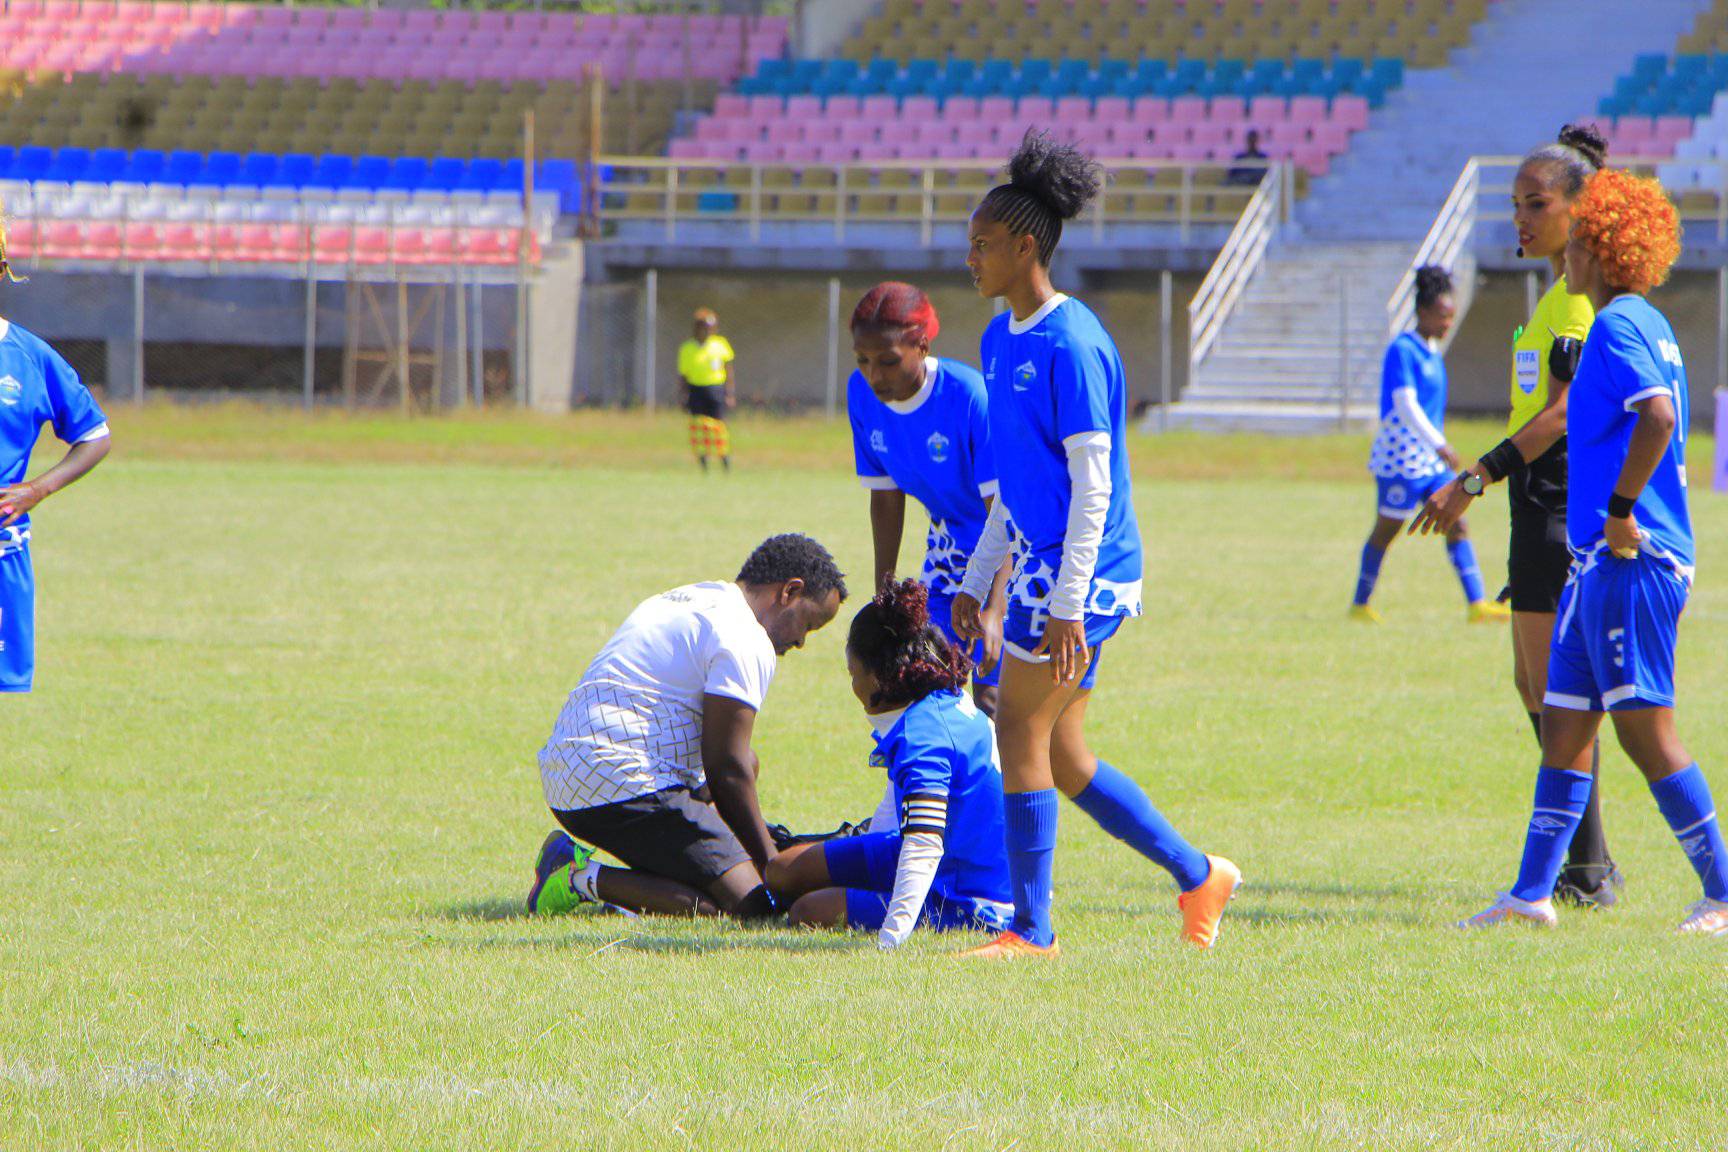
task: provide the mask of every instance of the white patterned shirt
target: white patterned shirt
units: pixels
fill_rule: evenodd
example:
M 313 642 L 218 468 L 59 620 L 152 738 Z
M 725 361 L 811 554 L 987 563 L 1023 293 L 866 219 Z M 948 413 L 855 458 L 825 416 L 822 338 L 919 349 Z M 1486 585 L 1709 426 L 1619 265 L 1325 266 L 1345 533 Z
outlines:
M 701 745 L 704 695 L 722 695 L 759 711 L 777 666 L 774 646 L 735 582 L 707 582 L 678 588 L 643 602 L 631 614 L 595 658 L 568 699 L 539 758 L 545 800 L 555 811 L 579 810 L 614 803 L 674 787 L 697 788 L 705 782 Z

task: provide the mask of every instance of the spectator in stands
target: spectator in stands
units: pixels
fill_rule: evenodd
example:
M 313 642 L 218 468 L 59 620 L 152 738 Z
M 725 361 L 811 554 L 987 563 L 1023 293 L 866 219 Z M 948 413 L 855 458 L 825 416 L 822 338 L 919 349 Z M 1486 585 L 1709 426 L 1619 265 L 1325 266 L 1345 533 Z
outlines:
M 1511 371 L 1511 411 L 1507 439 L 1429 498 L 1410 531 L 1449 530 L 1488 485 L 1507 479 L 1511 526 L 1507 589 L 1511 610 L 1515 684 L 1539 743 L 1550 653 L 1559 603 L 1573 567 L 1566 531 L 1568 479 L 1567 396 L 1596 313 L 1588 296 L 1570 293 L 1564 261 L 1574 203 L 1607 160 L 1607 141 L 1595 127 L 1566 125 L 1556 141 L 1532 151 L 1521 164 L 1513 183 L 1513 212 L 1521 257 L 1547 261 L 1553 281 L 1526 325 L 1514 332 Z M 1606 907 L 1614 903 L 1625 879 L 1609 854 L 1602 819 L 1599 788 L 1592 788 L 1553 898 L 1582 907 Z M 1599 774 L 1599 748 L 1592 746 L 1592 777 Z
M 29 548 L 32 508 L 93 470 L 109 452 L 110 438 L 105 416 L 68 362 L 34 335 L 0 317 L 0 693 L 24 693 L 32 690 L 34 667 L 34 575 Z M 70 446 L 64 457 L 30 481 L 25 478 L 34 449 L 44 424 L 51 424 L 57 437 Z M 13 280 L 6 258 L 3 208 L 0 204 L 0 284 Z
M 827 549 L 809 536 L 786 534 L 769 538 L 750 554 L 735 579 L 690 584 L 650 598 L 635 609 L 590 664 L 566 704 L 539 758 L 544 796 L 563 831 L 553 831 L 542 847 L 527 908 L 536 915 L 568 912 L 584 901 L 606 903 L 637 912 L 753 918 L 771 915 L 777 908 L 762 878 L 777 852 L 756 800 L 758 761 L 752 749 L 753 724 L 776 671 L 776 661 L 834 618 L 847 594 L 843 576 Z M 574 843 L 571 834 L 619 858 L 627 867 L 605 867 L 594 860 L 595 848 Z
M 680 347 L 678 361 L 679 374 L 685 387 L 691 446 L 702 469 L 707 472 L 709 455 L 717 455 L 726 471 L 730 469 L 730 449 L 729 432 L 724 419 L 725 411 L 736 403 L 732 363 L 736 355 L 726 338 L 718 334 L 718 317 L 711 309 L 701 308 L 695 312 L 693 336 Z
M 1234 186 L 1258 186 L 1265 175 L 1268 156 L 1260 149 L 1260 135 L 1257 129 L 1249 129 L 1245 137 L 1243 150 L 1237 153 L 1233 159 L 1239 163 L 1227 171 L 1226 184 Z

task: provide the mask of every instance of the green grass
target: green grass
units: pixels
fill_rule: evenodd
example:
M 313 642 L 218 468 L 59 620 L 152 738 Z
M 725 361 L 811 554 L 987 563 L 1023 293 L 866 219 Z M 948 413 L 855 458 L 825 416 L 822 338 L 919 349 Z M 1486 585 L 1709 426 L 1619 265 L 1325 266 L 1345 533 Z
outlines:
M 679 582 L 729 574 L 756 540 L 776 529 L 816 532 L 855 574 L 869 562 L 865 500 L 847 473 L 844 429 L 815 423 L 745 423 L 739 474 L 703 480 L 681 456 L 682 421 L 613 416 L 414 421 L 156 408 L 115 412 L 116 456 L 38 515 L 39 690 L 0 707 L 0 1149 L 543 1149 L 1721 1148 L 1728 1079 L 1723 1028 L 1728 947 L 1672 933 L 1697 885 L 1636 775 L 1616 748 L 1605 760 L 1609 836 L 1632 881 L 1622 909 L 1537 932 L 1463 938 L 1446 928 L 1506 883 L 1517 857 L 1535 759 L 1501 630 L 1467 627 L 1450 569 L 1434 541 L 1400 543 L 1382 579 L 1383 628 L 1345 625 L 1341 612 L 1372 511 L 1363 440 L 1136 439 L 1152 608 L 1111 643 L 1092 717 L 1095 748 L 1137 778 L 1193 840 L 1238 859 L 1248 880 L 1211 955 L 1181 947 L 1169 881 L 1067 806 L 1058 861 L 1058 965 L 956 965 L 956 940 L 923 935 L 892 957 L 860 938 L 590 915 L 533 923 L 516 914 L 546 820 L 533 757 L 585 662 L 637 599 Z M 837 625 L 785 660 L 758 729 L 769 815 L 813 826 L 868 813 L 879 793 L 863 718 L 847 690 Z M 1694 752 L 1728 794 L 1728 595 L 1721 590 L 1728 500 L 1697 491 L 1702 576 L 1682 633 L 1681 726 Z M 1485 571 L 1504 566 L 1504 503 L 1487 500 L 1473 519 Z

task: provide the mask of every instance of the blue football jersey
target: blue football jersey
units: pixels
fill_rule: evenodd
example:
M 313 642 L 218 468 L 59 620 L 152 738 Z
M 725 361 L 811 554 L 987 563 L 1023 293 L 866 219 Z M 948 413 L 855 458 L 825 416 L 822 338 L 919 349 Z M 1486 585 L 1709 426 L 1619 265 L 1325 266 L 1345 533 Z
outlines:
M 886 769 L 894 794 L 896 812 L 903 814 L 908 796 L 946 796 L 947 816 L 943 855 L 931 891 L 1008 902 L 1012 899 L 1005 847 L 1003 792 L 993 724 L 961 693 L 935 692 L 909 706 L 895 723 L 877 739 L 871 763 Z
M 42 340 L 18 326 L 0 318 L 0 485 L 13 485 L 25 479 L 31 455 L 45 424 L 52 426 L 56 435 L 68 445 L 90 437 L 105 428 L 106 418 L 72 367 Z M 0 530 L 0 551 L 21 545 L 29 533 L 29 517 L 24 517 L 10 528 Z
M 889 404 L 878 400 L 861 373 L 853 372 L 847 389 L 857 475 L 866 488 L 897 488 L 919 501 L 929 513 L 930 521 L 922 581 L 939 595 L 957 593 L 987 516 L 986 498 L 997 495 L 997 473 L 991 444 L 983 379 L 973 368 L 952 360 L 928 358 L 925 387 L 908 401 Z
M 1071 492 L 1065 441 L 1078 434 L 1103 433 L 1110 437 L 1111 498 L 1085 612 L 1097 615 L 1138 615 L 1141 609 L 1142 548 L 1134 511 L 1126 441 L 1127 393 L 1125 370 L 1114 343 L 1094 313 L 1080 302 L 1059 294 L 1022 324 L 1006 312 L 993 318 L 981 339 L 991 436 L 1001 468 L 1000 492 L 1024 546 L 1012 595 L 1029 603 L 1046 601 L 1061 567 Z
M 1634 515 L 1647 540 L 1645 550 L 1669 559 L 1688 577 L 1695 562 L 1694 537 L 1688 509 L 1685 452 L 1689 412 L 1687 377 L 1677 340 L 1668 320 L 1643 297 L 1622 295 L 1597 314 L 1569 395 L 1567 419 L 1569 498 L 1567 516 L 1568 539 L 1573 550 L 1587 555 L 1602 545 L 1607 506 L 1627 457 L 1632 430 L 1638 418 L 1633 405 L 1651 396 L 1668 394 L 1676 410 L 1677 427 L 1665 453 L 1636 503 Z
M 1438 452 L 1407 426 L 1394 405 L 1394 393 L 1407 387 L 1414 392 L 1419 409 L 1435 429 L 1443 429 L 1448 387 L 1443 355 L 1415 332 L 1407 331 L 1392 341 L 1384 357 L 1379 409 L 1381 423 L 1371 450 L 1370 471 L 1379 478 L 1419 480 L 1448 471 Z

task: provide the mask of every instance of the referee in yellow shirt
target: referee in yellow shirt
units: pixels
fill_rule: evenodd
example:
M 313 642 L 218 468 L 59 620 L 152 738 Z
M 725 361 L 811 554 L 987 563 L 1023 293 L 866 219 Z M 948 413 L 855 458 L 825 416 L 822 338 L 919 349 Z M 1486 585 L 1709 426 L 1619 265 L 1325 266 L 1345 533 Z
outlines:
M 730 469 L 730 438 L 723 414 L 736 403 L 731 363 L 734 359 L 734 351 L 726 338 L 718 334 L 718 318 L 712 310 L 702 308 L 695 311 L 693 337 L 680 346 L 677 369 L 685 386 L 691 448 L 703 470 L 707 472 L 709 455 L 717 455 L 726 471 Z
M 1527 324 L 1513 334 L 1509 438 L 1433 496 L 1410 530 L 1444 529 L 1490 484 L 1508 479 L 1511 525 L 1508 569 L 1516 686 L 1540 742 L 1540 721 L 1558 602 L 1572 565 L 1566 532 L 1568 454 L 1566 440 L 1567 390 L 1595 314 L 1587 297 L 1568 294 L 1563 259 L 1571 221 L 1570 206 L 1589 178 L 1606 165 L 1607 142 L 1594 127 L 1566 125 L 1556 141 L 1528 154 L 1514 178 L 1513 197 L 1520 256 L 1549 261 L 1554 280 Z M 1601 788 L 1594 788 L 1553 897 L 1579 906 L 1603 908 L 1614 904 L 1624 880 L 1608 852 L 1600 805 Z

